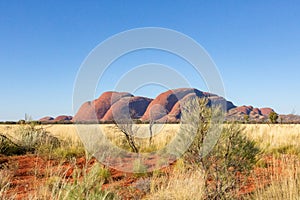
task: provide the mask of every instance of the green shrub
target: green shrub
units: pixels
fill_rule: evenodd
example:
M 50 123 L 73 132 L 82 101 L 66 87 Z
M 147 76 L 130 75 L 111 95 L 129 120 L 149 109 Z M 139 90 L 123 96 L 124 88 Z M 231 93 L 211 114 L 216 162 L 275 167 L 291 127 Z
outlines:
M 277 123 L 278 117 L 279 117 L 277 113 L 275 112 L 271 112 L 269 115 L 269 119 L 271 123 Z
M 241 128 L 237 124 L 227 125 L 219 130 L 212 121 L 212 117 L 216 118 L 220 113 L 220 109 L 207 108 L 207 100 L 203 99 L 192 99 L 184 104 L 182 111 L 182 122 L 190 124 L 188 126 L 182 125 L 181 130 L 182 139 L 190 140 L 191 144 L 184 155 L 184 158 L 187 163 L 191 165 L 200 167 L 203 171 L 206 178 L 205 195 L 207 199 L 232 199 L 237 198 L 237 191 L 243 184 L 240 179 L 239 180 L 237 175 L 247 177 L 257 161 L 257 156 L 260 151 L 256 146 L 254 141 L 247 139 Z M 222 131 L 218 138 L 214 138 L 219 134 L 215 131 Z M 209 129 L 215 125 L 215 129 Z M 208 147 L 213 147 L 210 149 L 204 149 Z M 215 145 L 210 146 L 210 144 L 214 144 L 216 139 Z M 213 136 L 209 135 L 213 132 Z

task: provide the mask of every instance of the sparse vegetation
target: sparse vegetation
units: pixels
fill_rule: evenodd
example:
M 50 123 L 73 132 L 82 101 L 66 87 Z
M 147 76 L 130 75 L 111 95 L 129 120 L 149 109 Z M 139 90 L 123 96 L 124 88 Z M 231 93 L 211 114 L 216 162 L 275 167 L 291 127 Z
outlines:
M 124 116 L 124 118 L 119 120 L 119 123 L 116 123 L 116 127 L 123 133 L 129 145 L 133 152 L 138 153 L 139 153 L 139 148 L 135 140 L 136 134 L 137 136 L 138 127 L 133 125 L 135 124 L 129 119 L 126 119 Z
M 261 183 L 257 181 L 256 184 L 258 189 L 249 197 L 252 199 L 257 199 L 261 200 L 268 199 L 289 199 L 294 200 L 299 199 L 300 195 L 300 170 L 299 172 L 300 161 L 297 157 L 286 154 L 285 155 L 281 155 L 279 159 L 272 159 L 269 164 L 275 169 L 281 169 L 282 173 L 275 172 L 270 174 L 270 184 L 266 187 L 261 187 Z
M 10 187 L 11 183 L 11 181 L 13 174 L 12 175 L 11 171 L 7 170 L 7 169 L 6 165 L 5 167 L 0 167 L 0 200 L 11 199 L 13 199 L 13 197 L 10 198 L 6 193 Z
M 74 199 L 83 200 L 87 199 L 96 200 L 101 199 L 105 200 L 116 199 L 115 195 L 111 192 L 102 190 L 102 186 L 105 181 L 110 177 L 110 173 L 104 168 L 99 164 L 95 164 L 88 172 L 86 168 L 81 169 L 76 167 L 72 175 L 73 179 L 73 182 L 66 182 L 62 180 L 58 180 L 52 188 L 52 192 L 54 193 L 54 199 Z
M 33 169 L 35 178 L 32 183 L 37 185 L 26 199 L 117 199 L 134 197 L 149 199 L 231 199 L 296 199 L 299 195 L 299 171 L 300 163 L 299 142 L 300 138 L 299 125 L 281 125 L 277 124 L 261 125 L 234 125 L 226 124 L 214 149 L 203 160 L 204 164 L 199 161 L 199 149 L 193 144 L 185 156 L 178 160 L 169 168 L 155 171 L 151 173 L 146 173 L 146 166 L 138 161 L 132 163 L 135 171 L 140 173 L 133 175 L 120 175 L 116 176 L 114 171 L 101 165 L 94 161 L 90 162 L 82 144 L 76 134 L 76 130 L 73 125 L 54 125 L 43 126 L 43 131 L 59 140 L 59 145 L 35 145 L 38 137 L 24 137 L 25 142 L 36 149 L 32 151 L 27 151 L 28 156 L 32 155 L 36 158 L 41 157 L 48 164 L 36 163 L 37 169 Z M 17 170 L 20 165 L 14 161 L 6 161 L 18 158 L 3 156 L 0 160 L 0 190 L 2 199 L 16 199 L 14 190 L 20 187 L 16 185 L 12 186 L 18 176 Z M 148 139 L 137 140 L 141 152 L 145 152 L 160 149 L 171 141 L 178 132 L 180 125 L 165 125 L 160 134 L 154 134 L 151 147 Z M 22 143 L 22 132 L 27 133 L 33 128 L 27 125 L 0 126 L 3 142 L 6 137 L 18 145 Z M 115 130 L 113 125 L 100 125 L 105 126 L 107 137 L 122 147 L 120 136 L 125 137 L 123 133 Z M 46 173 L 42 175 L 38 168 L 45 168 Z M 207 130 L 206 124 L 202 124 L 200 130 Z M 263 153 L 257 154 L 256 147 L 262 149 Z M 40 130 L 41 125 L 34 125 L 35 130 Z M 1 145 L 2 155 L 7 146 Z M 77 161 L 86 156 L 86 162 Z M 147 129 L 148 125 L 142 124 L 138 125 Z M 119 184 L 130 182 L 125 187 Z M 12 149 L 17 146 L 10 143 Z M 33 136 L 39 135 L 33 131 Z M 253 166 L 255 171 L 249 171 Z M 210 116 L 210 111 L 205 114 Z M 130 148 L 125 138 L 126 145 Z M 136 194 L 137 190 L 142 193 Z M 251 179 L 247 180 L 250 175 Z

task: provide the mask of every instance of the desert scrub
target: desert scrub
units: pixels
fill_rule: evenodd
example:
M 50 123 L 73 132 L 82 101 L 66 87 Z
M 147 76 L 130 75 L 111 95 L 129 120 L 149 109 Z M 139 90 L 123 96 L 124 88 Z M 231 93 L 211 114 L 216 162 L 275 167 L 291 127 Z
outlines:
M 197 166 L 203 171 L 205 179 L 204 195 L 205 199 L 233 199 L 238 198 L 237 194 L 239 190 L 243 185 L 243 181 L 249 174 L 256 163 L 260 151 L 255 142 L 246 137 L 239 125 L 235 124 L 227 125 L 221 129 L 216 126 L 210 133 L 210 128 L 216 124 L 211 120 L 213 117 L 218 120 L 218 116 L 221 110 L 217 108 L 208 108 L 207 106 L 208 100 L 195 98 L 184 103 L 182 111 L 182 115 L 181 119 L 183 124 L 180 130 L 180 134 L 182 141 L 190 141 L 191 143 L 183 157 L 187 164 L 193 166 Z M 218 130 L 220 134 L 216 139 L 210 135 L 212 133 L 216 135 Z M 211 147 L 211 149 L 207 149 L 207 147 Z
M 139 158 L 133 161 L 133 168 L 134 176 L 137 177 L 142 177 L 147 175 L 147 166 L 143 164 L 143 163 Z
M 153 200 L 159 199 L 172 200 L 197 200 L 205 198 L 204 192 L 205 182 L 203 174 L 200 169 L 193 169 L 181 168 L 181 171 L 175 170 L 169 174 L 164 176 L 155 176 L 155 175 L 151 178 L 150 189 L 150 194 L 144 199 Z
M 58 138 L 52 135 L 44 129 L 40 127 L 38 127 L 34 125 L 23 125 L 22 127 L 21 125 L 16 135 L 19 135 L 20 139 L 19 143 L 21 143 L 21 145 L 27 149 L 31 150 L 48 149 L 52 149 L 56 148 L 60 146 L 60 142 Z
M 38 128 L 34 125 L 20 125 L 20 127 L 16 130 L 14 132 L 13 136 L 9 135 L 0 134 L 0 153 L 4 154 L 5 155 L 19 155 L 29 153 L 40 153 L 45 151 L 48 152 L 52 149 L 56 148 L 60 146 L 60 142 L 59 139 L 51 135 L 46 131 L 42 128 Z
M 279 156 L 283 154 L 292 154 L 300 156 L 300 142 L 299 144 L 300 138 L 300 125 L 272 124 L 268 125 L 266 124 L 254 125 L 241 125 L 246 129 L 245 132 L 248 138 L 257 142 L 257 143 L 266 155 L 272 155 Z
M 110 172 L 99 164 L 97 163 L 90 169 L 86 166 L 82 169 L 78 167 L 74 169 L 72 176 L 73 181 L 68 182 L 61 179 L 55 180 L 51 184 L 52 195 L 50 196 L 54 199 L 70 199 L 83 200 L 88 199 L 92 200 L 105 199 L 117 199 L 116 195 L 111 192 L 103 190 L 102 187 L 103 183 L 110 179 Z
M 6 166 L 0 168 L 0 200 L 14 199 L 14 197 L 8 197 L 6 193 L 10 187 L 11 183 L 11 178 L 12 180 L 13 175 L 10 170 L 8 170 Z
M 22 154 L 26 152 L 26 149 L 16 143 L 11 139 L 7 136 L 2 134 L 0 134 L 0 154 L 7 155 L 7 156 L 14 155 Z
M 72 139 L 70 137 L 69 139 L 65 139 L 60 141 L 60 146 L 51 150 L 51 152 L 49 152 L 49 156 L 55 159 L 59 159 L 66 160 L 64 159 L 70 160 L 74 158 L 86 156 L 85 155 L 89 153 L 87 153 L 81 141 L 72 141 Z
M 271 180 L 269 184 L 265 187 L 261 187 L 261 183 L 260 180 L 255 181 L 256 183 L 256 189 L 253 194 L 249 195 L 249 199 L 256 199 L 260 200 L 269 199 L 290 199 L 295 200 L 299 199 L 300 195 L 300 172 L 299 168 L 300 166 L 300 162 L 299 157 L 290 155 L 281 155 L 279 159 L 273 159 L 270 164 L 274 169 L 278 168 L 283 169 L 279 171 L 275 169 L 271 176 Z

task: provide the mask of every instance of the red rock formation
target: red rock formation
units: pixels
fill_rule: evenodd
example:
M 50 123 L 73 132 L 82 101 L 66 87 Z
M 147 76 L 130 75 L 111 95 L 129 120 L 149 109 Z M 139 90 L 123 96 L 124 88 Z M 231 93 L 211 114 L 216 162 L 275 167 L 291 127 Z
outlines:
M 71 121 L 73 117 L 72 116 L 60 115 L 62 116 L 58 116 L 52 121 L 57 122 L 62 122 L 67 121 Z
M 185 96 L 188 94 L 193 93 L 200 97 L 204 96 L 202 92 L 196 89 L 190 88 L 179 88 L 181 89 L 176 89 L 167 91 L 157 96 L 149 105 L 145 113 L 141 119 L 143 121 L 149 121 L 151 116 L 152 121 L 153 120 L 158 120 L 166 116 L 172 109 L 175 104 Z
M 261 115 L 261 112 L 259 108 L 255 108 L 251 111 L 255 114 Z
M 260 110 L 262 115 L 266 116 L 270 116 L 268 115 L 272 112 L 274 112 L 274 110 L 270 108 L 261 108 Z
M 168 115 L 168 117 L 166 121 L 174 123 L 172 122 L 179 122 L 181 115 L 181 106 L 183 106 L 184 102 L 188 100 L 197 96 L 195 93 L 192 93 L 188 94 L 174 105 L 172 109 Z
M 91 102 L 87 102 L 82 105 L 74 117 L 74 122 L 87 121 L 98 121 L 102 119 L 111 106 L 112 105 L 119 100 L 124 97 L 129 97 L 134 96 L 129 93 L 123 92 L 105 92 L 97 99 Z
M 251 106 L 244 106 L 246 105 L 238 107 L 235 108 L 237 112 L 239 112 L 243 114 L 247 114 L 246 115 L 250 114 L 250 113 L 253 109 L 253 107 Z
M 38 120 L 38 121 L 42 122 L 46 122 L 54 120 L 54 118 L 49 116 L 45 116 L 47 117 L 44 117 Z
M 250 120 L 258 121 L 266 120 L 268 115 L 274 110 L 270 108 L 254 108 L 251 106 L 244 106 L 236 107 L 232 102 L 228 101 L 224 98 L 208 92 L 202 92 L 196 89 L 190 88 L 182 88 L 178 89 L 170 90 L 160 94 L 153 100 L 143 97 L 134 97 L 130 93 L 108 92 L 103 93 L 99 98 L 93 101 L 84 103 L 75 116 L 73 121 L 91 121 L 96 122 L 100 121 L 105 122 L 116 120 L 116 117 L 125 116 L 135 119 L 139 119 L 142 121 L 147 121 L 152 120 L 160 122 L 179 122 L 181 115 L 181 110 L 180 106 L 186 99 L 197 96 L 201 98 L 206 97 L 208 100 L 208 106 L 215 105 L 221 105 L 228 111 L 226 119 L 234 120 L 245 120 L 244 115 L 249 115 Z
M 102 121 L 104 122 L 118 120 L 116 119 L 121 119 L 125 117 L 133 119 L 138 119 L 143 115 L 152 99 L 147 98 L 143 97 L 124 97 L 112 105 L 110 109 L 109 109 L 101 120 Z

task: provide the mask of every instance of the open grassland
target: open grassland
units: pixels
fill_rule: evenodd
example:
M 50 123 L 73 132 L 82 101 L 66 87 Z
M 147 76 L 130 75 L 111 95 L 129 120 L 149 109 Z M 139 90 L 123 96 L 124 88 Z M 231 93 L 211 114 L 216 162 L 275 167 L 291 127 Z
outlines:
M 300 154 L 300 124 L 248 124 L 246 125 L 242 124 L 241 126 L 244 130 L 244 134 L 249 138 L 254 140 L 265 153 L 285 153 Z M 80 143 L 80 136 L 85 133 L 80 134 L 79 130 L 86 129 L 83 127 L 97 127 L 97 130 L 105 134 L 109 139 L 117 144 L 122 143 L 123 135 L 115 126 L 111 124 L 105 125 L 43 125 L 37 127 L 41 127 L 53 135 L 63 140 L 66 140 L 75 143 Z M 152 145 L 154 149 L 159 149 L 169 143 L 172 138 L 177 134 L 180 126 L 179 124 L 167 124 L 165 125 L 160 125 L 156 128 Z M 0 133 L 13 136 L 18 136 L 20 125 L 0 125 Z M 149 125 L 145 124 L 137 126 L 141 127 L 139 132 L 147 133 L 142 138 L 146 138 L 148 134 Z M 145 142 L 144 147 L 148 145 L 146 139 L 140 139 Z M 224 125 L 225 128 L 228 125 Z
M 137 174 L 124 173 L 106 167 L 97 162 L 93 157 L 86 153 L 82 144 L 77 130 L 100 129 L 109 140 L 123 149 L 130 150 L 123 133 L 113 125 L 37 125 L 34 129 L 42 129 L 47 133 L 58 138 L 60 142 L 57 146 L 49 145 L 47 140 L 44 145 L 37 146 L 34 150 L 21 155 L 0 156 L 0 199 L 179 199 L 203 199 L 208 195 L 205 191 L 206 183 L 212 184 L 205 176 L 200 168 L 187 164 L 183 158 L 173 163 L 169 167 L 149 173 L 144 172 Z M 242 134 L 253 141 L 262 150 L 258 156 L 258 161 L 248 177 L 236 191 L 231 191 L 236 195 L 229 198 L 234 199 L 299 199 L 300 195 L 300 125 L 262 124 L 258 125 L 252 124 L 250 125 L 239 125 L 243 130 Z M 180 125 L 172 124 L 173 125 L 156 126 L 154 131 L 153 142 L 149 146 L 148 136 L 149 125 L 139 125 L 137 132 L 139 137 L 136 141 L 142 152 L 150 152 L 162 148 L 176 136 Z M 24 125 L 0 125 L 0 133 L 10 138 L 14 138 L 16 143 L 23 139 L 21 136 L 24 131 L 28 131 Z M 225 128 L 230 125 L 224 125 Z

